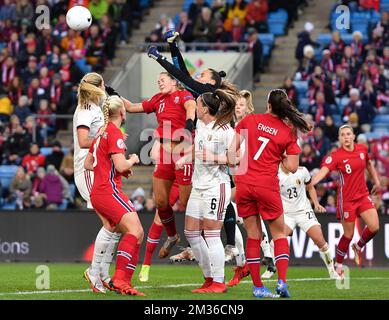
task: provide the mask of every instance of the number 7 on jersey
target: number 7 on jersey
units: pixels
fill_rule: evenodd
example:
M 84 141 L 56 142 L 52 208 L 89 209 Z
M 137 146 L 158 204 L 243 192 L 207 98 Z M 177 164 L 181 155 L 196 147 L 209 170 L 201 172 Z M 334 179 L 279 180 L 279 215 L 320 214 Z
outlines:
M 254 160 L 258 160 L 261 154 L 265 148 L 267 144 L 270 140 L 270 139 L 259 136 L 258 140 L 262 142 L 262 143 L 259 149 L 255 155 L 254 158 Z

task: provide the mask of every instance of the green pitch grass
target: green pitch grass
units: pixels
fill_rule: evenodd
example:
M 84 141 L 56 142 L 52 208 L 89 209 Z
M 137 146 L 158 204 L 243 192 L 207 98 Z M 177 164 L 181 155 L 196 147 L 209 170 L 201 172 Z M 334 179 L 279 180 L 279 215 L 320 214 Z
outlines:
M 50 277 L 50 289 L 38 290 L 36 286 L 37 277 L 36 268 L 41 264 L 9 263 L 2 263 L 0 267 L 0 299 L 70 299 L 74 300 L 97 299 L 161 299 L 176 300 L 183 299 L 198 300 L 207 299 L 245 300 L 253 299 L 251 279 L 246 277 L 240 285 L 229 289 L 227 293 L 214 295 L 210 294 L 194 294 L 190 291 L 202 284 L 202 278 L 199 269 L 196 265 L 156 265 L 151 267 L 149 283 L 140 283 L 137 276 L 140 270 L 139 265 L 135 274 L 133 283 L 138 290 L 145 293 L 147 297 L 138 297 L 122 296 L 112 292 L 105 294 L 95 294 L 89 291 L 89 286 L 82 276 L 87 264 L 45 264 L 49 267 Z M 335 281 L 329 280 L 325 268 L 291 267 L 288 272 L 288 281 L 292 297 L 297 300 L 308 299 L 389 299 L 389 269 L 350 269 L 350 289 L 337 289 Z M 276 280 L 272 279 L 263 281 L 274 293 Z M 230 279 L 232 275 L 231 267 L 227 266 L 226 278 Z

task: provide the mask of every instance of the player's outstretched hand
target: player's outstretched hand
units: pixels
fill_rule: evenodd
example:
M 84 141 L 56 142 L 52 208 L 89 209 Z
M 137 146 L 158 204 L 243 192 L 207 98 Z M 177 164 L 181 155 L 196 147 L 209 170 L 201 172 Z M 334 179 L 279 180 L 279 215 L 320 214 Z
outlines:
M 139 158 L 136 154 L 131 154 L 129 157 L 129 161 L 133 164 L 131 165 L 138 164 L 140 162 Z
M 162 57 L 158 50 L 156 46 L 150 46 L 148 50 L 148 53 L 147 53 L 149 57 L 154 59 L 156 60 L 161 57 Z
M 115 95 L 120 97 L 119 93 L 117 93 L 117 91 L 111 87 L 106 85 L 105 86 L 105 90 L 108 95 L 111 96 Z
M 321 213 L 325 213 L 326 211 L 326 209 L 322 206 L 319 204 L 317 206 L 316 204 L 314 208 L 315 212 Z
M 380 195 L 381 193 L 381 185 L 379 184 L 375 184 L 372 189 L 371 191 L 372 195 Z

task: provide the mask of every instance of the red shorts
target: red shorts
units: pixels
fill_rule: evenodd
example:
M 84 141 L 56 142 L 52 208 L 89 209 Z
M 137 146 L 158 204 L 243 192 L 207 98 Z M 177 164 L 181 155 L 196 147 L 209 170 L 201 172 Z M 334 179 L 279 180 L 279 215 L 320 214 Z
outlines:
M 193 165 L 192 163 L 185 164 L 183 169 L 177 170 L 175 168 L 175 162 L 181 157 L 178 155 L 172 156 L 172 154 L 165 151 L 161 145 L 160 150 L 160 157 L 158 163 L 156 164 L 153 176 L 157 178 L 172 181 L 176 181 L 177 184 L 183 186 L 190 185 L 192 181 Z
M 348 222 L 354 222 L 358 216 L 359 218 L 362 213 L 370 209 L 376 209 L 370 195 L 368 195 L 352 201 L 340 201 L 338 197 L 337 212 L 337 219 Z
M 177 183 L 175 181 L 171 189 L 169 197 L 169 204 L 172 208 L 175 205 L 179 198 L 179 187 Z
M 105 218 L 110 222 L 111 226 L 116 226 L 121 220 L 124 214 L 131 212 L 136 212 L 135 208 L 127 196 L 122 192 L 115 194 L 100 194 L 96 195 L 91 193 L 91 201 L 94 209 Z
M 255 216 L 260 214 L 263 220 L 273 220 L 277 218 L 283 214 L 283 208 L 280 193 L 278 189 L 271 189 L 267 187 L 257 186 L 240 183 L 236 183 L 236 201 L 238 212 L 239 217 L 246 218 L 250 216 Z

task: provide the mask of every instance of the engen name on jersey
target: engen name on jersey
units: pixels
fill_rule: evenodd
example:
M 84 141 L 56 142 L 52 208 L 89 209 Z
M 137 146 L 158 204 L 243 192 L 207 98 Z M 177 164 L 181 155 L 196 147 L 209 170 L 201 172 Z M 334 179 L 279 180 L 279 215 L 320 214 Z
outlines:
M 277 129 L 267 126 L 261 123 L 259 123 L 258 126 L 258 130 L 260 130 L 275 136 L 276 134 L 277 136 L 278 131 Z

